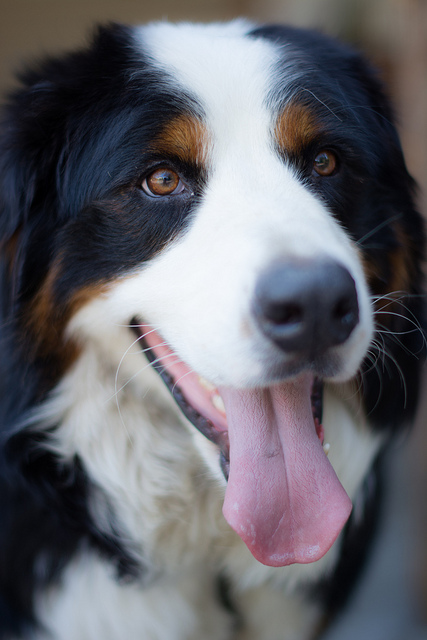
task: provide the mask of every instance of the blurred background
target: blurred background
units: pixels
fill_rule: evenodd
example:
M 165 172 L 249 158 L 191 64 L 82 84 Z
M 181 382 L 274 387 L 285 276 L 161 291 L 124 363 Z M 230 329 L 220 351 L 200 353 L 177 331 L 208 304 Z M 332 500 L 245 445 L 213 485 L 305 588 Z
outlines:
M 380 69 L 396 106 L 401 137 L 409 169 L 420 185 L 419 206 L 423 213 L 427 214 L 427 0 L 190 0 L 151 2 L 147 0 L 0 0 L 0 94 L 14 86 L 13 73 L 36 55 L 59 52 L 84 43 L 94 23 L 109 21 L 140 23 L 158 19 L 202 21 L 221 21 L 240 16 L 247 16 L 259 22 L 284 22 L 318 29 L 346 40 L 364 51 Z M 427 430 L 425 426 L 427 411 L 427 392 L 414 430 L 406 440 L 397 444 L 388 464 L 390 482 L 383 521 L 372 560 L 357 591 L 352 607 L 341 617 L 327 636 L 329 640 L 427 640 Z

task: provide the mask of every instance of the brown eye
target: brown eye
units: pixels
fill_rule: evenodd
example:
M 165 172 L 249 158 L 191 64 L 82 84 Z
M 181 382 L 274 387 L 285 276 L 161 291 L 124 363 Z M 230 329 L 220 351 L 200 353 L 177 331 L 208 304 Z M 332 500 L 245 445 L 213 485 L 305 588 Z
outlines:
M 336 156 L 330 151 L 326 150 L 322 151 L 315 157 L 313 167 L 314 172 L 323 177 L 331 176 L 336 170 L 338 164 Z
M 156 197 L 167 196 L 174 194 L 180 193 L 184 188 L 179 176 L 175 171 L 167 168 L 158 168 L 145 178 L 142 184 L 143 191 L 149 195 Z

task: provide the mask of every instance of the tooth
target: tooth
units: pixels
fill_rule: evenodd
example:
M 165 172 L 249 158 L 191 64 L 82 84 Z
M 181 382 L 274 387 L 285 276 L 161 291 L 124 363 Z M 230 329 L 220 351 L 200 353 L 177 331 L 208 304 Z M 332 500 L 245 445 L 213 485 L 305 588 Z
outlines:
M 323 449 L 326 455 L 327 456 L 328 456 L 330 449 L 330 444 L 328 443 L 324 443 L 323 445 Z
M 209 381 L 202 377 L 199 377 L 199 384 L 206 390 L 210 392 L 216 391 L 216 387 L 209 382 Z
M 216 409 L 224 414 L 225 414 L 225 406 L 223 400 L 220 395 L 216 393 L 212 397 L 211 402 L 212 400 L 212 403 Z

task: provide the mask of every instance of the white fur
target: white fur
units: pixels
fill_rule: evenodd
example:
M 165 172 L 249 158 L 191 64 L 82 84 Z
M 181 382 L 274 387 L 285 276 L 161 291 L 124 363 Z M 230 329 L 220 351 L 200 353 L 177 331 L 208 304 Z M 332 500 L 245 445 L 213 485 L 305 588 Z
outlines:
M 62 422 L 51 445 L 53 449 L 67 460 L 77 452 L 94 482 L 105 490 L 123 526 L 123 535 L 130 534 L 142 562 L 146 565 L 149 588 L 128 584 L 123 592 L 107 567 L 85 555 L 70 567 L 61 591 L 53 590 L 42 603 L 46 621 L 54 625 L 56 640 L 72 640 L 99 637 L 92 630 L 101 624 L 100 608 L 108 609 L 109 628 L 133 629 L 133 620 L 137 628 L 154 628 L 156 632 L 142 637 L 155 640 L 176 640 L 177 636 L 151 605 L 152 599 L 169 596 L 176 589 L 176 602 L 188 597 L 185 575 L 197 583 L 201 569 L 205 579 L 199 585 L 197 606 L 193 605 L 194 594 L 187 600 L 189 628 L 197 628 L 197 616 L 210 618 L 215 605 L 212 592 L 213 576 L 221 568 L 232 582 L 236 603 L 251 614 L 246 631 L 248 639 L 276 640 L 276 630 L 288 620 L 289 638 L 304 639 L 307 621 L 316 617 L 316 607 L 300 618 L 299 611 L 303 606 L 294 592 L 298 585 L 323 576 L 339 550 L 336 544 L 318 563 L 275 569 L 257 563 L 241 540 L 229 529 L 222 517 L 221 510 L 224 493 L 224 479 L 205 470 L 192 442 L 193 426 L 185 423 L 156 373 L 148 368 L 141 352 L 130 349 L 122 364 L 116 384 L 114 365 L 104 358 L 106 344 L 112 344 L 108 316 L 100 316 L 98 299 L 82 312 L 87 322 L 92 311 L 97 319 L 97 339 L 63 381 L 51 401 L 44 408 L 45 425 Z M 326 436 L 331 443 L 331 459 L 346 490 L 353 499 L 380 442 L 368 433 L 362 411 L 355 424 L 352 390 L 343 390 L 338 395 L 332 386 L 325 394 L 325 414 Z M 112 326 L 117 347 L 114 362 L 132 344 L 125 328 Z M 218 613 L 218 629 L 199 637 L 227 639 L 225 617 Z M 283 606 L 266 613 L 263 601 L 272 599 L 271 589 L 278 591 Z M 261 637 L 255 630 L 266 616 L 270 620 L 272 636 L 267 626 Z M 76 608 L 80 602 L 90 601 L 91 605 L 76 621 Z M 124 607 L 112 606 L 117 599 L 127 599 Z M 103 522 L 100 504 L 96 516 L 99 522 Z M 129 340 L 125 349 L 119 337 Z M 108 533 L 108 520 L 105 516 L 105 527 Z M 143 613 L 150 618 L 143 623 Z M 92 331 L 96 325 L 88 321 Z
M 124 535 L 129 537 L 139 558 L 147 568 L 148 587 L 116 584 L 104 562 L 83 552 L 69 567 L 60 591 L 55 590 L 40 599 L 44 620 L 56 640 L 83 640 L 127 638 L 149 640 L 233 639 L 229 619 L 214 600 L 214 576 L 220 568 L 232 582 L 234 595 L 247 617 L 247 626 L 241 631 L 240 640 L 304 640 L 319 614 L 305 607 L 303 615 L 293 590 L 297 585 L 324 575 L 337 553 L 337 544 L 318 563 L 275 569 L 258 564 L 238 537 L 227 527 L 221 512 L 225 482 L 218 466 L 218 451 L 182 418 L 156 373 L 149 366 L 127 325 L 135 315 L 153 324 L 176 351 L 194 370 L 218 385 L 251 386 L 268 383 L 272 350 L 258 331 L 249 313 L 257 276 L 277 258 L 317 256 L 334 259 L 347 268 L 356 282 L 361 322 L 347 343 L 335 349 L 340 363 L 337 379 L 345 380 L 354 374 L 372 338 L 372 314 L 358 251 L 319 200 L 306 190 L 273 149 L 272 138 L 275 114 L 267 106 L 267 95 L 273 86 L 272 71 L 278 52 L 273 44 L 241 38 L 249 26 L 239 21 L 226 28 L 156 25 L 135 30 L 135 43 L 150 52 L 156 65 L 165 71 L 165 82 L 172 82 L 194 95 L 203 108 L 210 137 L 208 152 L 209 183 L 205 197 L 188 231 L 148 264 L 111 284 L 110 289 L 80 310 L 67 329 L 83 346 L 82 354 L 37 417 L 47 426 L 60 423 L 50 446 L 66 460 L 78 453 L 92 481 L 106 493 L 105 503 L 94 501 L 92 509 L 100 526 L 109 529 L 108 504 L 113 506 Z M 354 497 L 380 443 L 369 434 L 363 412 L 353 406 L 352 391 L 331 383 L 325 394 L 325 435 L 331 446 L 330 459 L 350 497 Z
M 117 582 L 109 567 L 91 554 L 82 552 L 80 556 L 66 572 L 62 580 L 62 588 L 60 592 L 54 587 L 40 602 L 41 621 L 45 623 L 51 635 L 38 634 L 38 639 L 53 638 L 57 640 L 115 640 L 122 638 L 133 640 L 199 640 L 206 637 L 215 640 L 226 640 L 231 637 L 231 618 L 216 602 L 215 585 L 209 573 L 201 566 L 182 571 L 173 576 L 163 576 L 152 586 L 136 585 Z M 199 616 L 201 608 L 204 616 Z
M 208 152 L 210 175 L 207 192 L 194 223 L 181 241 L 176 243 L 117 291 L 119 305 L 139 304 L 142 317 L 161 330 L 162 334 L 184 360 L 195 370 L 218 385 L 244 386 L 260 384 L 266 377 L 266 364 L 275 360 L 272 350 L 255 328 L 250 309 L 255 282 L 260 273 L 278 259 L 307 258 L 331 258 L 346 267 L 356 282 L 361 322 L 346 344 L 335 349 L 341 364 L 340 378 L 345 379 L 354 374 L 372 338 L 373 325 L 369 298 L 357 250 L 329 212 L 302 184 L 273 149 L 272 134 L 277 114 L 268 107 L 267 97 L 274 84 L 273 65 L 278 53 L 272 43 L 236 37 L 232 27 L 224 33 L 214 27 L 206 32 L 198 26 L 186 26 L 183 34 L 173 25 L 154 25 L 138 31 L 144 46 L 151 50 L 159 68 L 168 70 L 175 85 L 181 80 L 182 87 L 194 94 L 206 115 L 205 120 L 210 136 Z M 203 353 L 203 359 L 196 360 L 196 353 Z M 239 21 L 233 28 L 242 29 Z

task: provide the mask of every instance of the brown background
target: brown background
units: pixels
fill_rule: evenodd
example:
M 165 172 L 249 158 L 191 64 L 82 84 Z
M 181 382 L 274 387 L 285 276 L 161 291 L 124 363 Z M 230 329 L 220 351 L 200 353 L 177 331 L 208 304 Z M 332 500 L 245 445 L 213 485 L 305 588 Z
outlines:
M 381 68 L 397 108 L 401 137 L 409 168 L 421 187 L 419 205 L 425 215 L 427 206 L 427 0 L 207 0 L 189 0 L 153 2 L 146 0 L 0 0 L 0 93 L 13 85 L 13 72 L 35 55 L 60 51 L 84 43 L 94 23 L 114 20 L 131 23 L 140 23 L 155 19 L 184 20 L 224 20 L 238 16 L 248 16 L 260 22 L 273 21 L 317 28 L 350 41 L 366 51 L 373 61 Z M 397 450 L 390 464 L 391 486 L 386 517 L 371 569 L 357 596 L 354 608 L 330 635 L 330 640 L 383 640 L 427 640 L 427 439 L 425 431 L 426 408 L 421 411 L 417 426 L 408 443 Z

